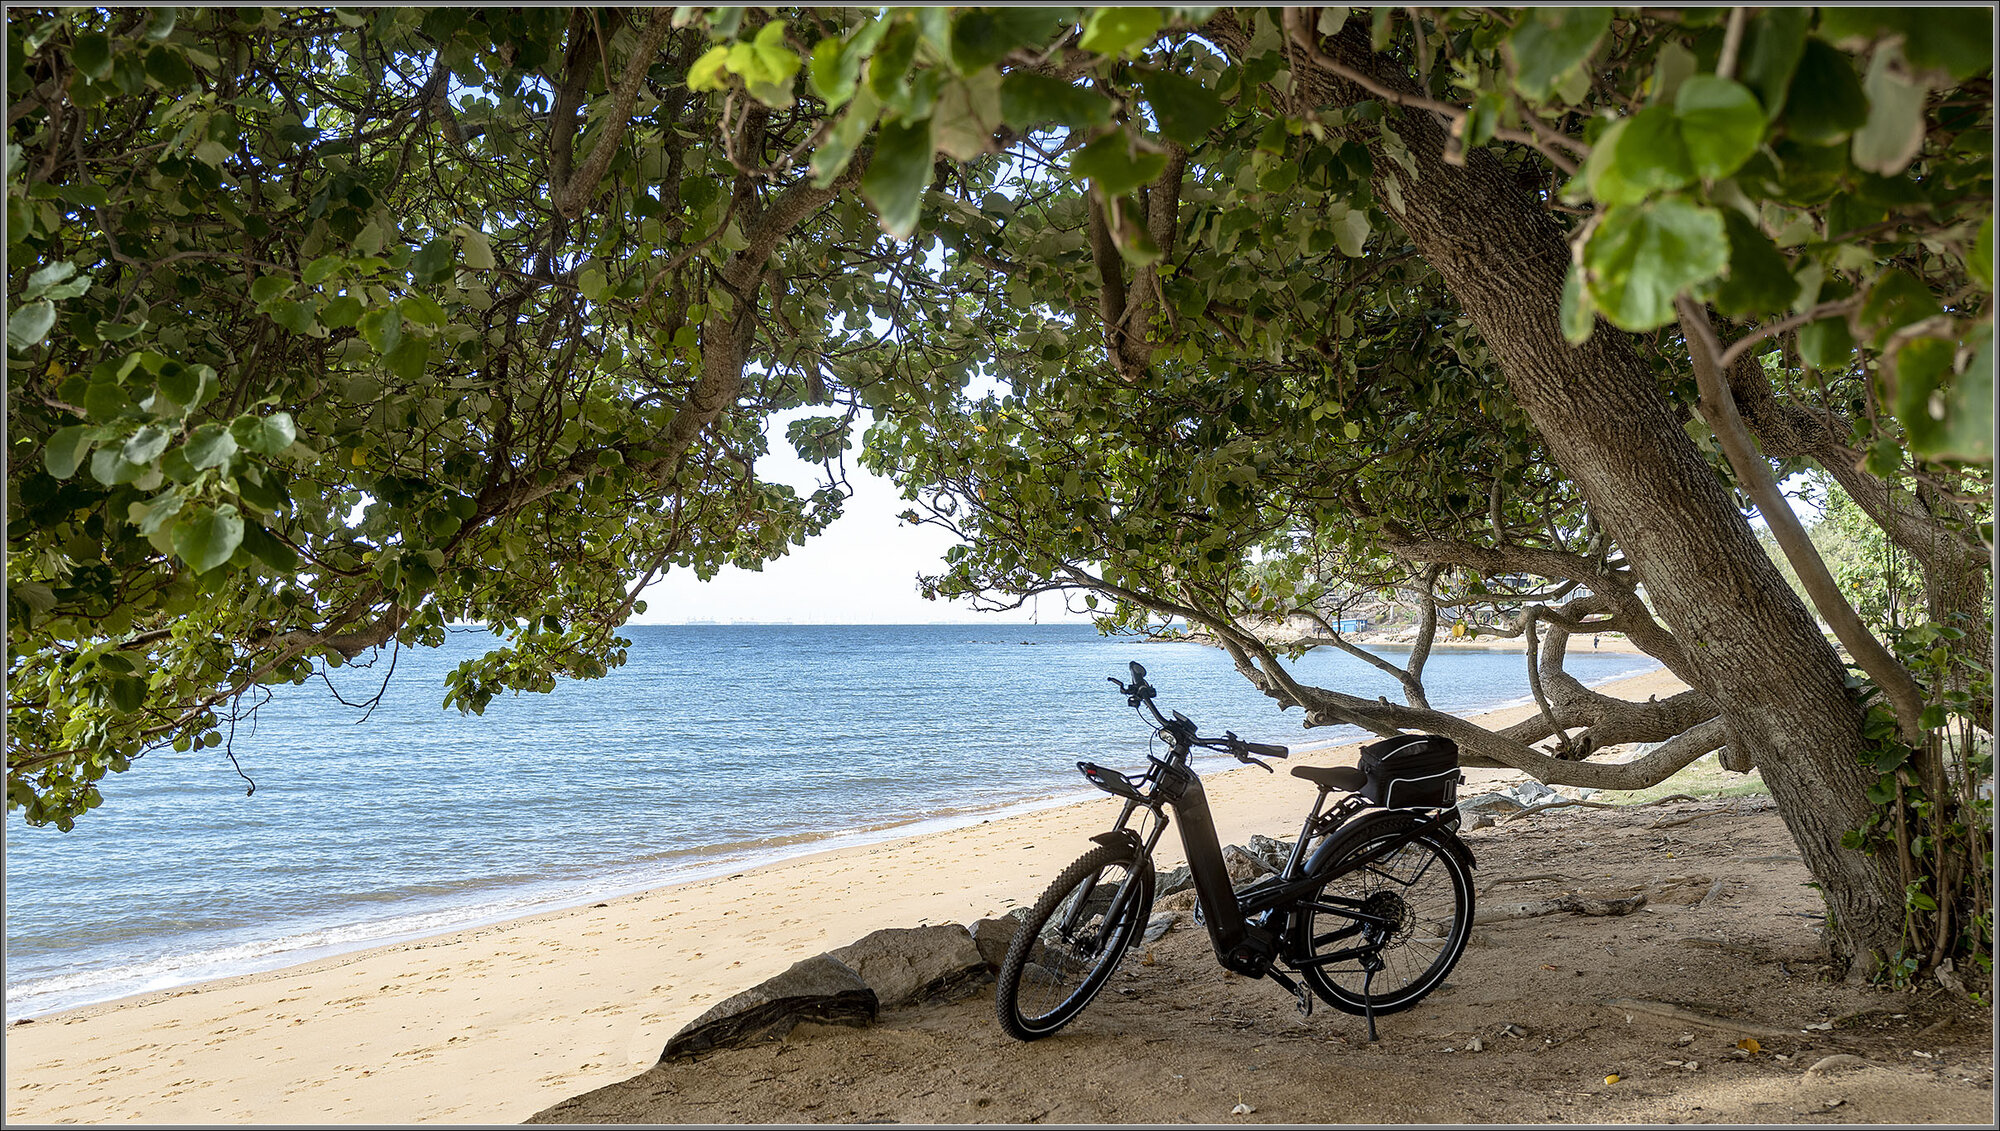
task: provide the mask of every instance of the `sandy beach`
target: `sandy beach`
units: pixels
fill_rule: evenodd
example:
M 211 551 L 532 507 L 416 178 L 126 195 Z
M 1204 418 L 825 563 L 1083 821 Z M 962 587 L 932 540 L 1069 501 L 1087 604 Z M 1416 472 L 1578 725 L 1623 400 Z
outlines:
M 6 1033 L 6 1116 L 9 1123 L 512 1123 L 579 1093 L 627 1079 L 655 1063 L 667 1038 L 715 1002 L 824 950 L 844 945 L 877 928 L 971 921 L 1027 902 L 1116 815 L 1117 801 L 1097 798 L 951 830 L 823 852 L 747 871 L 260 974 L 175 989 L 16 1023 Z M 1260 833 L 1290 839 L 1312 798 L 1314 787 L 1288 775 L 1247 767 L 1205 778 L 1220 834 L 1227 844 Z M 1613 683 L 1606 691 L 1639 700 L 1681 689 L 1672 675 L 1658 671 Z M 1293 761 L 1315 765 L 1352 764 L 1351 744 L 1308 752 Z M 1510 771 L 1467 770 L 1469 791 L 1522 778 Z M 1501 726 L 1533 710 L 1527 707 L 1491 712 L 1480 721 Z M 1163 867 L 1179 862 L 1179 845 L 1170 833 L 1159 857 Z

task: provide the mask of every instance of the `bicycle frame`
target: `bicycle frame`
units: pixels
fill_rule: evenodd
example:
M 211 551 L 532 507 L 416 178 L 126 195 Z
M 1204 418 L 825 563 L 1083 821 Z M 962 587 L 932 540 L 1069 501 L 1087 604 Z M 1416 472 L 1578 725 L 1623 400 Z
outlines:
M 1327 794 L 1324 790 L 1308 815 L 1288 862 L 1277 876 L 1237 893 L 1231 884 L 1203 784 L 1189 762 L 1192 724 L 1163 718 L 1147 697 L 1141 699 L 1152 711 L 1171 750 L 1167 759 L 1149 756 L 1150 769 L 1136 781 L 1116 771 L 1087 762 L 1076 763 L 1088 781 L 1101 790 L 1125 798 L 1125 806 L 1110 832 L 1091 838 L 1100 843 L 1128 842 L 1149 857 L 1169 822 L 1165 810 L 1171 809 L 1180 832 L 1203 922 L 1218 960 L 1225 968 L 1252 977 L 1272 977 L 1306 1001 L 1304 991 L 1271 967 L 1279 949 L 1284 922 L 1271 923 L 1271 913 L 1313 895 L 1336 875 L 1359 870 L 1435 830 L 1445 829 L 1455 811 L 1447 808 L 1384 840 L 1365 856 L 1345 861 L 1338 874 L 1327 850 L 1339 821 L 1322 821 Z M 1392 924 L 1362 911 L 1358 900 L 1323 895 L 1312 906 L 1354 920 L 1356 931 L 1367 925 L 1387 930 Z M 1365 944 L 1316 958 L 1286 956 L 1293 969 L 1356 958 L 1373 948 Z M 1128 825 L 1142 808 L 1155 817 L 1152 827 L 1143 838 Z M 1129 879 L 1115 895 L 1105 921 L 1111 921 L 1132 895 Z M 1308 844 L 1317 837 L 1320 845 L 1308 855 Z M 1064 930 L 1074 927 L 1074 911 Z M 1348 807 L 1347 817 L 1361 810 Z

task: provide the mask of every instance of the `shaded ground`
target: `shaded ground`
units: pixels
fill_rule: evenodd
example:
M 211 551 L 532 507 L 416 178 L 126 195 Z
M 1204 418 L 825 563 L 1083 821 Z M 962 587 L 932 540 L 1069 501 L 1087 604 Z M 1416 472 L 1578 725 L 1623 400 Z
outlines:
M 1540 899 L 1571 891 L 1602 897 L 1646 892 L 1648 906 L 1629 917 L 1548 916 L 1480 925 L 1450 982 L 1413 1010 L 1378 1020 L 1382 1041 L 1369 1045 L 1363 1020 L 1322 1006 L 1306 1019 L 1274 984 L 1223 973 L 1198 929 L 1177 930 L 1128 960 L 1109 989 L 1074 1023 L 1055 1037 L 1024 1045 L 999 1032 L 990 988 L 955 1004 L 889 1012 L 871 1029 L 803 1027 L 785 1040 L 666 1065 L 549 1108 L 530 1123 L 1534 1123 L 1991 1123 L 1992 1015 L 1938 990 L 1894 993 L 1832 981 L 1817 943 L 1823 907 L 1767 797 L 1620 809 L 1559 808 L 1470 833 L 1483 907 Z

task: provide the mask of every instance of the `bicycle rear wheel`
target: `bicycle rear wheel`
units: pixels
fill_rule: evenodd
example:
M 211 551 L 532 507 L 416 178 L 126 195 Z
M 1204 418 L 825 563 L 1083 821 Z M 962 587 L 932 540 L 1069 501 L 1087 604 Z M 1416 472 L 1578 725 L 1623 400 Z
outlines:
M 1099 845 L 1065 869 L 1039 898 L 1013 938 L 997 979 L 996 1006 L 1002 1028 L 1020 1041 L 1050 1036 L 1072 1020 L 1100 991 L 1151 911 L 1155 880 L 1150 860 L 1136 845 Z
M 1380 859 L 1356 868 L 1352 863 L 1378 851 L 1420 820 L 1416 814 L 1393 813 L 1369 821 L 1344 837 L 1351 843 L 1334 847 L 1333 879 L 1294 911 L 1291 940 L 1292 960 L 1309 986 L 1324 1000 L 1345 1012 L 1387 1014 L 1410 1008 L 1444 981 L 1465 948 L 1472 920 L 1474 897 L 1469 866 L 1440 831 L 1397 846 Z M 1384 927 L 1360 922 L 1341 912 L 1355 909 L 1387 923 Z

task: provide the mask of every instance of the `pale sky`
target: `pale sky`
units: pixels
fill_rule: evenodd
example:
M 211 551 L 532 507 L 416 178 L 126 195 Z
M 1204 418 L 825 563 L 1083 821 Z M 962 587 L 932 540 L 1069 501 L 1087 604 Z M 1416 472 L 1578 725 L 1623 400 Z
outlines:
M 841 517 L 825 531 L 757 573 L 728 566 L 710 582 L 700 582 L 692 572 L 673 572 L 645 591 L 647 611 L 632 618 L 633 624 L 679 624 L 697 620 L 834 624 L 965 623 L 1027 623 L 1038 614 L 1040 623 L 1085 623 L 1089 617 L 1065 614 L 1060 597 L 1045 596 L 1021 610 L 980 614 L 963 601 L 927 601 L 917 594 L 916 575 L 941 571 L 944 551 L 956 541 L 942 528 L 904 524 L 896 516 L 909 507 L 891 482 L 856 467 L 850 450 L 846 477 L 853 491 Z M 809 494 L 823 478 L 819 467 L 799 460 L 784 437 L 784 424 L 794 417 L 821 409 L 776 415 L 766 429 L 771 451 L 757 462 L 759 476 Z M 854 428 L 857 447 L 862 424 Z

